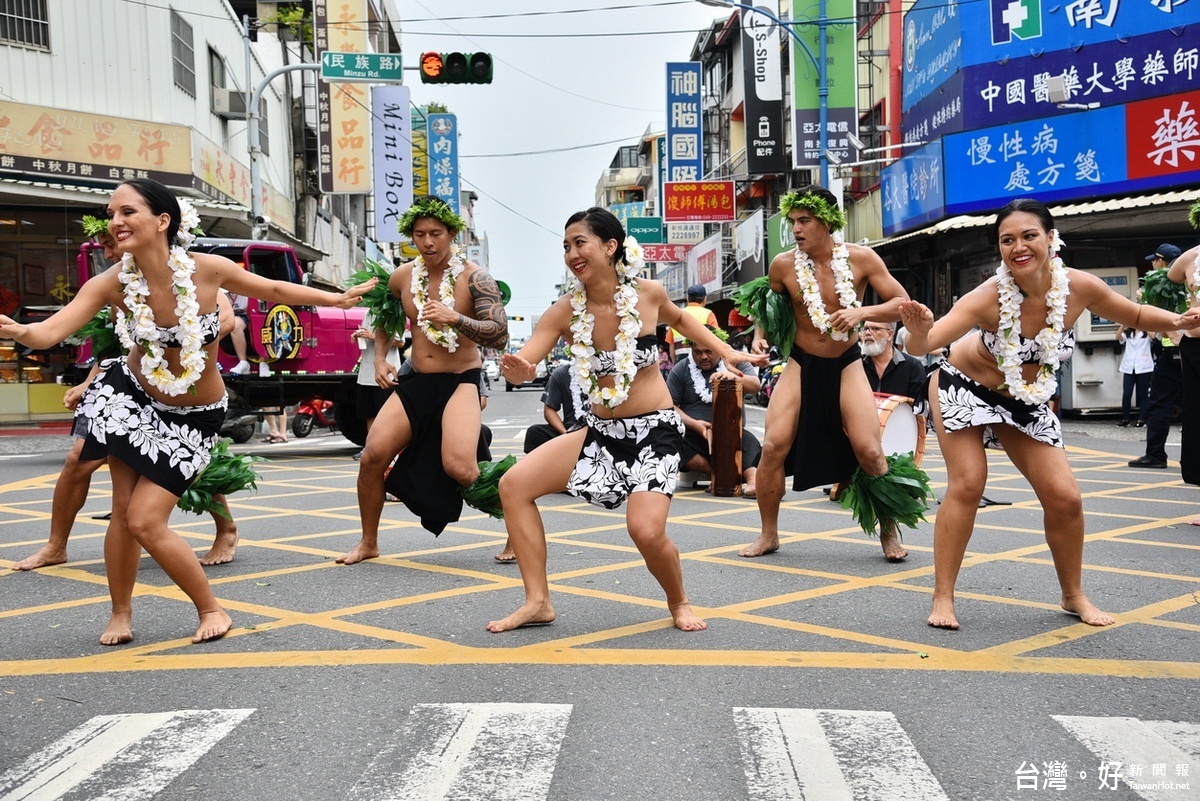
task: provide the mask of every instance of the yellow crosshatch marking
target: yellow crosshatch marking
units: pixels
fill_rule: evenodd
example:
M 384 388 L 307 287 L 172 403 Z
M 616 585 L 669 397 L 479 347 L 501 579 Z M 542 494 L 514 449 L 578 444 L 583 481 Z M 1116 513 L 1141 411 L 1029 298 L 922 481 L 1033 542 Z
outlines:
M 561 495 L 543 499 L 558 624 L 499 635 L 484 633 L 483 624 L 510 612 L 522 598 L 519 571 L 491 560 L 505 539 L 503 524 L 465 508 L 463 519 L 435 540 L 398 504 L 387 504 L 381 527 L 382 558 L 348 568 L 333 561 L 358 540 L 359 522 L 354 487 L 357 465 L 346 458 L 286 458 L 263 464 L 259 492 L 229 499 L 242 534 L 236 561 L 207 570 L 218 597 L 235 618 L 235 629 L 218 644 L 190 645 L 191 602 L 146 557 L 135 597 L 134 644 L 109 650 L 95 643 L 109 611 L 101 549 L 105 524 L 90 517 L 106 505 L 107 473 L 96 473 L 89 504 L 74 526 L 68 564 L 29 573 L 0 574 L 0 635 L 6 643 L 0 676 L 156 670 L 386 664 L 432 665 L 461 664 L 728 666 L 974 671 L 1200 679 L 1200 615 L 1196 614 L 1200 569 L 1200 539 L 1177 535 L 1196 514 L 1195 495 L 1173 474 L 1144 476 L 1124 468 L 1129 456 L 1071 446 L 1069 456 L 1084 493 L 1086 515 L 1085 586 L 1100 606 L 1116 613 L 1117 625 L 1100 630 L 1074 621 L 1056 607 L 1057 586 L 1041 527 L 1041 510 L 1030 487 L 1001 454 L 992 455 L 987 494 L 1012 503 L 980 509 L 958 587 L 962 633 L 936 631 L 924 626 L 932 586 L 931 523 L 908 535 L 909 561 L 889 566 L 844 510 L 816 492 L 788 494 L 783 505 L 780 554 L 757 559 L 738 558 L 736 551 L 758 533 L 754 502 L 681 489 L 668 526 L 684 560 L 685 586 L 712 630 L 688 635 L 673 630 L 660 592 L 625 532 L 624 510 L 606 511 Z M 0 566 L 9 566 L 40 546 L 46 534 L 56 473 L 0 485 Z M 1129 636 L 1149 626 L 1174 630 L 1175 652 L 1130 659 Z M 213 535 L 209 519 L 176 514 L 173 524 L 202 552 Z M 945 467 L 933 441 L 924 461 L 937 493 L 945 491 Z M 167 636 L 147 637 L 147 621 L 165 614 L 181 622 Z M 1138 600 L 1122 607 L 1121 582 L 1138 585 Z M 39 653 L 61 655 L 21 658 L 35 642 Z

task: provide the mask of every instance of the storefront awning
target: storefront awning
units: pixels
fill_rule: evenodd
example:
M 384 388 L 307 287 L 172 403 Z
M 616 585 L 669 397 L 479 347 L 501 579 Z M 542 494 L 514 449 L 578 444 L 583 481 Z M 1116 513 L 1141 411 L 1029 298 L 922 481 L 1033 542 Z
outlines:
M 1055 219 L 1098 213 L 1146 209 L 1150 207 L 1193 203 L 1197 198 L 1197 190 L 1191 190 L 1112 198 L 1101 200 L 1048 206 Z M 960 215 L 948 218 L 928 226 L 898 235 L 864 243 L 873 248 L 898 242 L 920 236 L 931 236 L 951 230 L 993 225 L 996 214 L 980 215 Z
M 0 178 L 0 204 L 53 205 L 81 203 L 98 206 L 103 204 L 113 191 L 113 187 L 98 187 L 10 178 Z M 188 199 L 208 216 L 247 220 L 250 210 L 239 204 L 221 202 L 202 197 L 187 195 Z

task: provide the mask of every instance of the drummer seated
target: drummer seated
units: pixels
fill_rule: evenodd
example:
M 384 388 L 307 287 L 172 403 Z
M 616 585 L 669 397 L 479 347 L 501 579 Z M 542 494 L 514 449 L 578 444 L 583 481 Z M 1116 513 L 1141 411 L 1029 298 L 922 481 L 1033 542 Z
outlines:
M 920 360 L 903 352 L 894 346 L 896 323 L 867 321 L 859 336 L 865 371 L 873 392 L 907 397 L 913 399 L 913 412 L 919 416 L 927 416 L 927 394 L 928 380 L 925 367 Z
M 668 377 L 668 388 L 685 426 L 681 456 L 681 469 L 711 475 L 711 433 L 713 413 L 712 385 L 713 379 L 735 379 L 741 382 L 743 393 L 756 393 L 761 386 L 756 367 L 745 362 L 734 365 L 742 376 L 726 369 L 725 365 L 717 359 L 713 351 L 703 346 L 689 343 L 691 352 L 674 365 Z M 742 440 L 742 496 L 755 498 L 755 474 L 762 448 L 757 438 L 743 427 Z
M 919 424 L 924 424 L 928 417 L 928 378 L 925 366 L 920 360 L 895 347 L 896 323 L 867 320 L 860 334 L 860 344 L 864 369 L 873 392 L 886 395 L 898 395 L 912 399 L 914 414 L 919 415 Z M 844 483 L 825 490 L 832 501 L 838 501 L 845 488 Z

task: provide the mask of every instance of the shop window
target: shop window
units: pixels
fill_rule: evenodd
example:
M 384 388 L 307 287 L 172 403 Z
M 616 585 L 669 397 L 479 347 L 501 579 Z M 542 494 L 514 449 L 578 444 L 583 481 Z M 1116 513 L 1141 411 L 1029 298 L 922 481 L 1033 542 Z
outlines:
M 49 51 L 49 24 L 46 0 L 0 0 L 0 42 L 42 50 Z
M 196 96 L 195 52 L 194 47 L 192 26 L 186 22 L 178 12 L 172 10 L 170 15 L 172 46 L 172 54 L 174 81 L 175 85 L 187 92 L 192 98 Z

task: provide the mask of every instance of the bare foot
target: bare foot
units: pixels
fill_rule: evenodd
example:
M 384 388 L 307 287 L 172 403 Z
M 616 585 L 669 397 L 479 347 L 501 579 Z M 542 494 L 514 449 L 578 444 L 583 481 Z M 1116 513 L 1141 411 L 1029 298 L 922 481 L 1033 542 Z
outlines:
M 226 531 L 218 532 L 208 553 L 199 559 L 201 565 L 210 566 L 228 563 L 233 561 L 236 553 L 239 536 L 236 529 L 232 531 Z
M 42 567 L 50 566 L 67 562 L 67 555 L 65 550 L 52 549 L 48 544 L 34 554 L 12 565 L 12 570 L 23 571 L 33 570 Z
M 556 618 L 552 604 L 548 600 L 543 603 L 527 603 L 523 605 L 514 613 L 498 621 L 490 621 L 486 627 L 489 632 L 497 633 L 511 630 L 528 625 L 545 625 L 553 622 Z
M 1081 593 L 1072 600 L 1064 596 L 1061 605 L 1065 611 L 1080 618 L 1081 621 L 1088 625 L 1100 627 L 1111 625 L 1116 622 L 1114 617 L 1100 610 L 1092 604 L 1088 598 Z
M 221 638 L 230 630 L 232 623 L 230 616 L 221 608 L 214 611 L 200 613 L 200 622 L 195 634 L 192 639 L 193 643 L 207 642 Z
M 742 496 L 745 498 L 756 498 L 756 486 L 751 483 L 743 484 L 742 491 Z
M 704 620 L 694 613 L 688 602 L 685 602 L 670 608 L 675 627 L 686 632 L 706 630 L 708 625 Z
M 902 546 L 899 535 L 893 527 L 886 533 L 880 535 L 880 541 L 886 560 L 893 563 L 904 561 L 908 554 L 907 550 Z
M 364 560 L 379 557 L 380 553 L 377 546 L 366 546 L 361 542 L 342 556 L 337 558 L 336 562 L 341 564 L 350 565 L 360 562 Z
M 779 549 L 779 542 L 777 533 L 770 535 L 763 533 L 752 543 L 739 550 L 738 555 L 742 557 L 752 558 L 761 556 L 775 552 Z
M 516 555 L 510 543 L 507 542 L 501 552 L 493 557 L 496 562 L 501 563 L 514 563 L 516 560 Z
M 1188 525 L 1195 526 L 1200 526 L 1200 517 L 1199 517 L 1192 520 L 1188 521 Z
M 954 612 L 954 601 L 952 597 L 946 598 L 935 596 L 933 600 L 933 605 L 927 624 L 932 627 L 953 630 L 959 630 L 959 624 Z
M 101 645 L 111 646 L 124 644 L 133 641 L 133 634 L 131 626 L 131 613 L 113 613 L 107 626 L 101 636 L 99 641 Z

